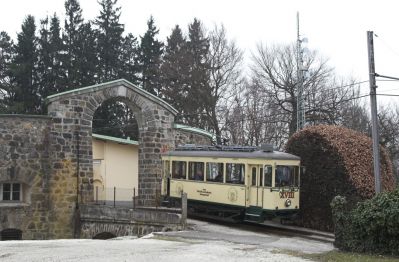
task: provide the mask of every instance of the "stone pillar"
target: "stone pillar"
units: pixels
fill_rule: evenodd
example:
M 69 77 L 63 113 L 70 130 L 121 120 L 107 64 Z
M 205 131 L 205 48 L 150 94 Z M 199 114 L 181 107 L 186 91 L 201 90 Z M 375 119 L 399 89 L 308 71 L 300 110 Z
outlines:
M 54 124 L 51 131 L 52 162 L 53 172 L 50 181 L 51 186 L 50 194 L 52 215 L 50 221 L 50 238 L 56 238 L 62 237 L 73 238 L 74 218 L 76 203 L 82 202 L 85 203 L 93 200 L 91 180 L 93 175 L 92 164 L 91 123 L 91 115 L 86 112 L 89 110 L 84 99 L 77 97 L 73 98 L 63 99 L 53 101 L 48 107 L 49 116 L 53 118 Z M 79 156 L 79 174 L 77 177 L 78 164 L 78 154 Z M 79 144 L 79 155 L 78 152 L 78 142 Z M 79 135 L 79 142 L 77 138 Z
M 172 127 L 173 127 L 174 116 L 167 110 L 155 104 L 153 104 L 143 108 L 143 124 L 140 129 L 139 170 L 139 195 L 141 204 L 147 206 L 151 206 L 155 204 L 156 192 L 160 193 L 161 187 L 161 175 L 162 169 L 161 154 L 160 156 L 161 150 L 166 148 L 169 149 L 174 147 L 174 135 Z

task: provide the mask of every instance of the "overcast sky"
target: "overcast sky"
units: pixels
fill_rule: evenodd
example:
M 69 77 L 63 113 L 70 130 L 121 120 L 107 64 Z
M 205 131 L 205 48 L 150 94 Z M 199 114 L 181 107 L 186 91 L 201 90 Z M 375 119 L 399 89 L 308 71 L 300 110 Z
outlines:
M 368 73 L 366 31 L 371 30 L 379 36 L 375 38 L 375 50 L 376 72 L 380 74 L 399 77 L 399 2 L 394 0 L 365 0 L 361 1 L 341 0 L 307 0 L 244 0 L 146 0 L 142 1 L 126 0 L 119 0 L 118 5 L 122 7 L 121 22 L 125 24 L 125 32 L 131 32 L 136 36 L 143 35 L 146 29 L 146 22 L 150 15 L 154 16 L 157 27 L 160 28 L 160 39 L 165 40 L 177 23 L 185 30 L 194 17 L 199 18 L 209 29 L 215 24 L 223 23 L 226 28 L 230 38 L 235 39 L 237 43 L 245 52 L 248 63 L 250 55 L 255 49 L 257 44 L 261 42 L 268 44 L 279 43 L 289 43 L 296 40 L 296 11 L 300 12 L 300 30 L 302 35 L 308 38 L 307 48 L 312 49 L 317 49 L 319 53 L 330 60 L 330 65 L 335 67 L 338 74 L 345 76 L 354 76 L 358 81 L 368 80 Z M 0 0 L 1 4 L 0 13 L 0 31 L 7 31 L 14 39 L 19 31 L 24 17 L 28 14 L 34 15 L 37 21 L 55 12 L 64 20 L 64 0 Z M 79 0 L 86 20 L 93 19 L 99 14 L 99 6 L 96 0 Z M 399 82 L 378 82 L 378 93 L 399 94 Z M 367 83 L 362 85 L 361 94 L 368 93 L 369 87 Z M 392 103 L 399 104 L 399 96 L 388 100 Z M 379 99 L 383 104 L 387 101 Z

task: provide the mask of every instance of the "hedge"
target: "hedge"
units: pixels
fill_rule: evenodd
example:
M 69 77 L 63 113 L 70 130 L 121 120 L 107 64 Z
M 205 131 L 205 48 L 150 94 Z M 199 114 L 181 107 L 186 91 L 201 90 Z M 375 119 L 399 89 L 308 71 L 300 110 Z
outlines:
M 302 219 L 300 223 L 306 227 L 322 230 L 331 231 L 334 229 L 330 205 L 333 198 L 337 195 L 345 196 L 349 204 L 354 205 L 358 202 L 370 198 L 374 196 L 374 182 L 372 148 L 372 140 L 367 136 L 361 133 L 342 127 L 336 126 L 320 125 L 306 128 L 301 131 L 294 134 L 289 140 L 286 147 L 287 152 L 292 153 L 301 157 L 301 162 L 306 168 L 306 173 L 301 176 L 301 181 L 300 214 Z M 394 189 L 395 182 L 392 170 L 392 165 L 385 149 L 381 148 L 381 173 L 383 190 L 389 191 Z

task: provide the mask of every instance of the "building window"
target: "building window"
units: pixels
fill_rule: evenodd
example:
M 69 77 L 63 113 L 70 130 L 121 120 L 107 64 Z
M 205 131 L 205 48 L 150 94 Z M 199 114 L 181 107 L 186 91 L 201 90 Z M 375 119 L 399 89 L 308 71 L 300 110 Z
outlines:
M 19 183 L 2 183 L 4 184 L 0 184 L 0 193 L 1 191 L 0 198 L 1 196 L 0 200 L 3 201 L 21 201 L 22 197 L 22 185 Z

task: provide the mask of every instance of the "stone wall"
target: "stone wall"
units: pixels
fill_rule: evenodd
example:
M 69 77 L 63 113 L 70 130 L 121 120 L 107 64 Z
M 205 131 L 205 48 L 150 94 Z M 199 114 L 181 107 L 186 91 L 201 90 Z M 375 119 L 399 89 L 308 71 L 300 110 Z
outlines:
M 48 237 L 50 215 L 48 211 L 51 205 L 49 192 L 50 190 L 50 132 L 52 123 L 51 119 L 45 116 L 0 115 L 0 184 L 8 182 L 21 183 L 23 188 L 23 201 L 16 203 L 0 203 L 0 231 L 9 228 L 22 229 L 23 239 L 44 239 Z
M 95 110 L 107 99 L 117 99 L 127 104 L 135 114 L 139 128 L 139 194 L 142 206 L 155 204 L 156 190 L 160 191 L 160 181 L 162 167 L 160 153 L 164 150 L 173 148 L 178 144 L 192 143 L 201 144 L 211 144 L 209 137 L 193 132 L 174 129 L 174 118 L 177 113 L 175 109 L 158 98 L 136 87 L 124 79 L 70 91 L 48 97 L 48 108 L 49 116 L 0 115 L 0 182 L 15 182 L 23 184 L 25 200 L 17 203 L 0 202 L 0 230 L 11 228 L 22 230 L 24 239 L 75 238 L 78 230 L 78 205 L 93 202 L 92 120 Z
M 120 236 L 141 236 L 152 232 L 185 230 L 186 221 L 183 221 L 181 214 L 168 212 L 168 209 L 133 209 L 122 207 L 115 207 L 96 205 L 82 205 L 80 210 L 81 222 L 80 238 L 92 238 L 101 233 L 107 232 L 119 237 Z

